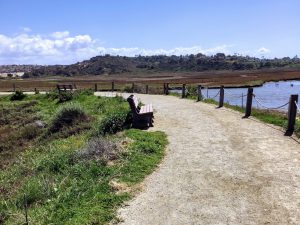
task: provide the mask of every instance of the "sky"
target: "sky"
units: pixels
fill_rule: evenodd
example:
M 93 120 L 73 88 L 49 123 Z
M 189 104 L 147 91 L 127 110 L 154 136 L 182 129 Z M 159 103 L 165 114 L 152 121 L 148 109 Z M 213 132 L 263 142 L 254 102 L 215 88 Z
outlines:
M 180 55 L 201 53 L 211 55 L 220 52 L 227 54 L 237 54 L 269 58 L 280 57 L 300 55 L 300 0 L 294 0 L 155 0 L 32 0 L 0 0 L 0 64 L 69 64 L 88 59 L 94 56 L 106 54 L 131 56 L 140 55 L 154 55 L 158 54 L 171 55 Z

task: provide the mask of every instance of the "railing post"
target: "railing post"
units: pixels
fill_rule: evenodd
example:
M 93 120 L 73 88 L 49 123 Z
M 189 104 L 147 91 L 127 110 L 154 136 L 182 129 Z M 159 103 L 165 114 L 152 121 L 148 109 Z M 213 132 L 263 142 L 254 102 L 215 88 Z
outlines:
M 288 126 L 285 135 L 289 136 L 293 134 L 294 130 L 294 128 L 296 120 L 297 111 L 297 107 L 295 103 L 295 102 L 298 103 L 298 95 L 291 95 L 290 98 L 288 112 Z
M 182 87 L 182 98 L 185 98 L 186 96 L 185 92 L 186 90 L 185 91 L 186 87 L 186 84 L 183 84 Z
M 252 106 L 253 93 L 253 89 L 251 86 L 249 89 L 248 87 L 247 100 L 246 105 L 246 109 L 244 118 L 248 118 L 251 114 Z
M 223 107 L 224 103 L 224 86 L 221 86 L 220 89 L 220 93 L 219 104 L 219 108 Z
M 242 92 L 242 110 L 244 107 L 244 94 Z
M 134 93 L 134 83 L 132 83 L 132 93 Z
M 166 85 L 167 84 L 163 83 L 163 93 L 165 96 L 166 92 Z
M 146 86 L 146 94 L 149 94 L 149 87 L 147 83 Z
M 96 93 L 98 89 L 97 84 L 98 83 L 95 83 L 94 88 L 94 89 Z
M 147 84 L 146 86 L 146 94 L 148 94 L 149 90 L 149 88 Z
M 166 88 L 165 90 L 165 94 L 168 95 L 169 93 L 169 83 L 166 83 L 165 89 Z
M 112 90 L 110 91 L 114 92 L 115 88 L 114 87 L 114 82 L 112 82 L 111 85 L 112 85 L 111 88 Z
M 197 88 L 197 101 L 202 101 L 202 94 L 201 89 L 202 89 L 201 85 L 198 85 Z

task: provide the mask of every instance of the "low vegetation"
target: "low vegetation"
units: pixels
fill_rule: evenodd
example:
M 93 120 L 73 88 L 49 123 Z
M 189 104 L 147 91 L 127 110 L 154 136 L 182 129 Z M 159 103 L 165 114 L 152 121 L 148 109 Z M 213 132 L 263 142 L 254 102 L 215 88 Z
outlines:
M 103 224 L 114 220 L 117 221 L 116 210 L 125 201 L 131 198 L 135 185 L 153 170 L 162 159 L 167 141 L 165 134 L 161 132 L 149 132 L 132 129 L 123 129 L 129 127 L 130 121 L 128 102 L 119 97 L 112 98 L 96 97 L 88 91 L 79 91 L 73 93 L 70 100 L 61 102 L 59 93 L 53 92 L 47 95 L 38 94 L 30 96 L 25 96 L 21 101 L 11 101 L 10 96 L 0 98 L 0 160 L 1 164 L 0 177 L 0 224 L 26 224 L 26 215 L 28 215 L 29 224 Z

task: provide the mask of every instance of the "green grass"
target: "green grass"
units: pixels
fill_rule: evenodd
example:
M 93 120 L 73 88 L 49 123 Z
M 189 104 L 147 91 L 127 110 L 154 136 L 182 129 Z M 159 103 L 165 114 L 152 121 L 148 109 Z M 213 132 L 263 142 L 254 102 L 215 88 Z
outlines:
M 90 128 L 64 138 L 58 137 L 50 139 L 46 136 L 40 135 L 23 148 L 18 148 L 17 155 L 13 161 L 0 171 L 0 224 L 24 224 L 25 220 L 24 209 L 24 195 L 28 206 L 29 224 L 105 224 L 116 219 L 116 211 L 121 204 L 132 197 L 130 190 L 136 184 L 140 182 L 155 169 L 162 159 L 167 142 L 166 134 L 159 132 L 152 132 L 130 129 L 115 135 L 101 136 L 96 137 L 93 131 L 98 121 L 118 109 L 128 109 L 128 103 L 120 98 L 100 98 L 85 94 L 81 94 L 73 98 L 72 103 L 80 104 L 89 116 L 95 118 L 91 122 Z M 40 94 L 33 96 L 28 96 L 22 101 L 15 103 L 11 103 L 8 98 L 1 98 L 0 101 L 10 113 L 17 106 L 34 101 L 38 102 L 31 109 L 30 113 L 24 114 L 26 118 L 33 114 L 42 120 L 50 123 L 54 112 L 62 105 L 70 103 L 57 103 L 57 100 L 50 100 Z M 109 141 L 114 143 L 118 146 L 117 156 L 112 160 L 105 160 L 94 152 L 92 157 L 83 157 L 82 153 L 87 148 L 88 144 L 94 138 L 100 138 L 104 142 Z M 124 192 L 112 185 L 112 181 L 127 187 L 129 191 Z M 15 123 L 12 128 L 17 127 L 25 121 L 21 120 Z M 15 121 L 9 117 L 9 121 Z

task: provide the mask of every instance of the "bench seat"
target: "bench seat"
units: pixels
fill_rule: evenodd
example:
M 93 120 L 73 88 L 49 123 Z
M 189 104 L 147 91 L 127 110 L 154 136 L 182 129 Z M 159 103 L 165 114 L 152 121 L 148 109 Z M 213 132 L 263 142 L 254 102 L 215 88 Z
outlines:
M 140 128 L 153 126 L 153 117 L 154 119 L 153 113 L 153 109 L 152 104 L 149 104 L 139 107 L 139 102 L 136 96 L 132 95 L 130 95 L 127 99 L 131 109 L 133 117 L 132 125 L 136 128 Z

